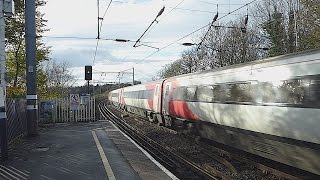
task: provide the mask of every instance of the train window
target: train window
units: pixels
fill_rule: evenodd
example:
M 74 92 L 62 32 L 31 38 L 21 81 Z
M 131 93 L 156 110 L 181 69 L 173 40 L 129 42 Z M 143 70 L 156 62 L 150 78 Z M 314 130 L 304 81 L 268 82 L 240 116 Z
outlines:
M 301 80 L 295 79 L 297 80 L 289 80 L 283 81 L 281 85 L 278 88 L 279 95 L 277 95 L 277 103 L 299 104 L 300 104 L 303 102 L 304 94 L 304 88 L 303 81 Z
M 144 90 L 140 91 L 138 91 L 138 97 L 136 98 L 140 99 L 144 99 L 145 94 L 146 94 Z
M 153 90 L 140 90 L 142 91 L 137 91 L 125 92 L 124 95 L 125 98 L 142 99 L 151 99 L 153 96 Z
M 320 104 L 320 81 L 318 78 L 317 80 L 313 79 L 310 81 L 309 88 L 309 99 L 308 97 L 310 104 L 312 104 L 314 106 L 319 106 Z
M 140 91 L 140 94 L 139 99 L 152 99 L 153 95 L 153 90 L 152 89 L 150 90 L 144 90 Z
M 214 100 L 213 93 L 214 95 L 213 86 L 200 86 L 198 87 L 197 88 L 197 100 L 201 102 L 213 102 Z
M 224 88 L 223 90 L 222 85 L 214 85 L 213 88 L 213 96 L 212 94 L 213 98 L 213 102 L 217 102 L 223 100 L 225 95 L 224 95 L 225 93 Z
M 217 101 L 224 102 L 229 100 L 230 98 L 230 93 L 229 86 L 226 84 L 220 84 L 222 85 L 218 85 L 214 86 L 214 95 L 215 101 Z
M 222 94 L 222 98 L 227 102 L 254 102 L 255 92 L 255 88 L 252 84 L 248 83 L 239 83 L 235 84 L 227 84 L 221 87 L 225 88 L 224 89 L 224 93 Z
M 262 102 L 265 103 L 274 103 L 291 104 L 295 105 L 296 104 L 302 104 L 304 100 L 305 96 L 305 85 L 304 80 L 300 79 L 295 79 L 291 80 L 278 81 L 270 82 L 265 82 L 259 83 L 260 89 L 260 91 L 262 95 Z
M 189 101 L 196 101 L 197 100 L 196 97 L 196 92 L 197 88 L 195 87 L 187 87 L 186 96 L 186 100 Z
M 263 96 L 262 97 L 262 99 L 261 99 L 263 103 L 274 103 L 275 101 L 275 89 L 272 87 L 274 87 L 272 82 L 261 82 L 263 83 L 259 83 L 260 88 L 259 89 L 259 95 Z
M 187 90 L 186 87 L 176 87 L 178 88 L 174 88 L 173 91 L 173 100 L 186 100 L 186 94 Z
M 235 84 L 229 85 L 230 90 L 229 91 L 229 101 L 240 102 L 254 102 L 255 92 L 255 87 L 253 84 L 247 83 L 237 83 L 239 84 Z
M 256 102 L 263 103 L 269 103 L 283 105 L 311 107 L 320 107 L 320 76 L 315 77 L 308 77 L 296 79 L 276 81 L 253 83 L 244 83 L 226 84 L 212 85 L 193 87 L 178 87 L 173 90 L 173 99 L 176 100 L 194 101 L 205 102 L 216 102 L 221 103 L 225 102 L 232 103 L 252 103 Z
M 131 98 L 135 98 L 136 93 L 134 92 L 128 92 L 128 97 Z
M 239 89 L 241 93 L 240 92 L 240 96 L 238 100 L 240 102 L 255 102 L 256 90 L 257 86 L 258 85 L 249 83 L 246 83 L 242 84 L 237 84 L 238 88 Z
M 168 96 L 169 94 L 169 84 L 168 86 L 167 84 L 166 89 L 165 95 Z
M 223 97 L 224 101 L 231 102 L 235 102 L 236 100 L 237 92 L 236 92 L 237 90 L 235 84 L 227 84 L 221 87 L 223 87 L 225 91 L 225 92 Z

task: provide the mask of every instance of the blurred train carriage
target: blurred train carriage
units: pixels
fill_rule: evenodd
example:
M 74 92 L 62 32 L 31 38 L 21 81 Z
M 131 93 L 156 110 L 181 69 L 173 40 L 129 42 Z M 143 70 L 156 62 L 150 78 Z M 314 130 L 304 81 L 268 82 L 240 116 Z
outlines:
M 109 98 L 114 104 L 131 112 L 139 114 L 166 126 L 173 126 L 177 123 L 192 124 L 199 128 L 198 133 L 202 136 L 239 149 L 320 175 L 320 95 L 320 50 L 314 50 L 270 58 L 249 63 L 231 66 L 223 68 L 178 76 L 155 82 L 123 88 L 110 92 Z

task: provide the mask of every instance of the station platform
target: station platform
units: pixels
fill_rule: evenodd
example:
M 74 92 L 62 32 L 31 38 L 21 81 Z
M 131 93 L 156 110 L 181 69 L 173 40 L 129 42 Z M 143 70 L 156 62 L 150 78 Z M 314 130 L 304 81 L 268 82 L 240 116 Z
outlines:
M 168 179 L 178 179 L 157 162 L 147 153 L 121 132 L 109 121 L 104 120 L 91 123 L 69 124 L 57 124 L 53 126 L 39 129 L 39 136 L 28 138 L 23 138 L 9 148 L 9 160 L 5 162 L 0 161 L 0 179 L 15 179 L 50 180 L 55 179 L 64 180 L 73 180 L 92 179 L 96 180 L 105 179 L 157 179 L 161 180 Z

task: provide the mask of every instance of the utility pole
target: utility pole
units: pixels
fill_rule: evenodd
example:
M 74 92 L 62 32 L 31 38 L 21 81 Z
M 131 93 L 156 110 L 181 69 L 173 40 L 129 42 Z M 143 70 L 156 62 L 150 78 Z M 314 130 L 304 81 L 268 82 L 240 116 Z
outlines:
M 98 12 L 97 10 L 98 16 L 98 24 L 97 28 L 98 26 L 97 33 L 97 39 L 100 39 L 100 16 L 99 12 L 101 12 L 99 10 L 100 6 L 99 8 L 100 4 L 99 6 L 99 0 L 97 0 L 97 8 Z
M 25 19 L 26 25 L 25 29 L 26 55 L 26 62 L 27 96 L 26 95 L 27 103 L 27 136 L 33 136 L 37 135 L 37 128 L 38 116 L 37 112 L 38 108 L 37 101 L 37 94 L 36 63 L 36 24 L 35 17 L 36 13 L 35 0 L 25 0 Z
M 133 84 L 131 85 L 134 85 L 134 66 L 133 69 Z
M 121 78 L 120 80 L 121 76 L 120 78 L 121 74 L 121 73 L 120 71 L 118 77 L 119 75 L 119 88 L 121 88 L 120 82 Z
M 87 84 L 87 94 L 90 95 L 90 81 L 88 79 Z
M 6 99 L 5 92 L 6 87 L 5 76 L 6 72 L 5 63 L 5 57 L 6 59 L 5 52 L 5 31 L 4 10 L 4 1 L 0 0 L 0 56 L 1 76 L 0 99 L 0 140 L 1 152 L 1 156 L 3 160 L 7 160 L 8 158 L 8 149 L 7 128 L 7 120 L 5 107 L 6 105 L 5 97 Z

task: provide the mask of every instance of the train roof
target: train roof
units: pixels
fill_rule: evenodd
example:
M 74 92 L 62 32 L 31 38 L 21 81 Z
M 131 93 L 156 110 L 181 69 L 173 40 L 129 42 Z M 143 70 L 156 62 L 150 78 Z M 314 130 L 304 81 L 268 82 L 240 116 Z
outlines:
M 314 50 L 310 50 L 293 53 L 288 54 L 284 55 L 276 56 L 258 60 L 256 60 L 249 62 L 237 64 L 221 67 L 222 68 L 211 69 L 203 71 L 185 74 L 180 75 L 167 78 L 167 79 L 176 78 L 181 78 L 183 77 L 193 75 L 191 76 L 204 74 L 210 72 L 217 72 L 225 70 L 229 70 L 238 68 L 249 67 L 256 65 L 273 62 L 276 61 L 299 57 L 309 55 L 319 54 L 319 59 L 320 57 L 320 49 L 312 49 Z
M 128 86 L 117 89 L 110 91 L 112 93 L 120 90 L 121 89 L 127 90 L 128 89 L 132 89 L 136 88 L 140 86 L 145 87 L 147 85 L 162 83 L 164 80 L 165 79 L 159 79 L 161 80 L 157 80 L 153 81 L 140 84 L 137 84 L 132 86 Z

